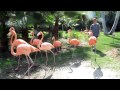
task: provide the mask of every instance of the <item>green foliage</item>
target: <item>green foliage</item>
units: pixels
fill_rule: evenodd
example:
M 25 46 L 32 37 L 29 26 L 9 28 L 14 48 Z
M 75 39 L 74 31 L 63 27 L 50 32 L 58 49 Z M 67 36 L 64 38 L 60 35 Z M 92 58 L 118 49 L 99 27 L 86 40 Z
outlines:
M 61 31 L 61 30 L 57 33 L 59 33 L 59 38 L 66 38 L 67 40 L 67 36 L 68 36 L 66 32 L 67 31 Z
M 7 68 L 11 67 L 15 64 L 17 64 L 16 60 L 9 58 L 5 58 L 7 59 L 0 59 L 0 68 L 4 69 Z
M 46 40 L 51 37 L 49 33 L 45 31 L 43 31 L 44 37 L 45 41 Z

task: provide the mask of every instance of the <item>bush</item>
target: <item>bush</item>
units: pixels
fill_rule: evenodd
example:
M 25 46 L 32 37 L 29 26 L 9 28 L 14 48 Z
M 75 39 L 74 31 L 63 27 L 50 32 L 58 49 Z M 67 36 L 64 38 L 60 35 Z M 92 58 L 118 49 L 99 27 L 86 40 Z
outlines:
M 59 34 L 59 38 L 67 38 L 68 36 L 66 32 L 67 31 L 59 31 L 58 34 Z

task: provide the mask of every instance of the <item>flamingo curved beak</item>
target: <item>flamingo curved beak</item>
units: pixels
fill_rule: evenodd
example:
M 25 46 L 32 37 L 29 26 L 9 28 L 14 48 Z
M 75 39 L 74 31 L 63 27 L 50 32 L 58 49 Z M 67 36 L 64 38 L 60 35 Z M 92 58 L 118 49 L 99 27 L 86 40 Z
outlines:
M 39 32 L 37 35 L 37 38 L 40 34 Z
M 42 34 L 41 30 L 40 32 L 38 32 L 37 36 L 41 35 Z
M 10 31 L 7 35 L 8 39 L 9 37 L 10 39 L 11 33 Z

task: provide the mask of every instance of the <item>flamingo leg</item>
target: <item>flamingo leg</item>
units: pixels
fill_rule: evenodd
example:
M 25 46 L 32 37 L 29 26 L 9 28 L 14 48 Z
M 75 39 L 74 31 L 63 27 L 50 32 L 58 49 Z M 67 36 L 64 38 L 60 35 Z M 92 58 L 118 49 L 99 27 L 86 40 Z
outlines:
M 59 47 L 59 51 L 61 51 L 61 47 Z M 60 59 L 61 57 L 61 52 L 60 54 Z
M 46 52 L 46 67 L 47 65 L 48 58 L 47 51 Z
M 19 70 L 20 62 L 20 56 L 19 56 L 17 68 L 14 70 Z
M 60 45 L 58 48 L 58 52 L 62 51 L 60 49 Z
M 40 50 L 42 60 L 43 60 L 42 53 Z
M 92 45 L 91 48 L 91 52 L 93 52 L 92 49 Z M 91 67 L 92 65 L 92 60 L 91 62 Z
M 34 63 L 30 56 L 28 55 L 30 61 L 33 66 Z
M 91 61 L 91 67 L 92 65 L 95 70 L 94 64 L 94 61 Z M 93 50 L 94 46 L 92 44 L 91 48 L 91 52 L 94 53 Z M 96 58 L 95 56 L 95 60 L 96 62 Z
M 37 54 L 37 53 L 36 51 L 34 62 L 35 62 Z
M 58 52 L 58 48 L 56 46 L 56 52 Z
M 27 56 L 26 57 L 28 64 L 28 68 L 25 74 L 28 72 L 28 78 L 29 76 L 29 71 L 30 63 Z
M 28 58 L 26 55 L 26 57 L 28 64 L 28 69 L 25 73 L 24 76 L 28 71 L 28 77 L 29 75 L 29 71 L 32 67 L 34 63 L 33 64 L 33 60 L 32 63 L 31 67 L 30 65 L 30 63 L 28 59 L 29 56 L 30 61 L 32 60 L 31 58 L 29 55 Z
M 54 64 L 56 64 L 55 59 L 55 55 L 50 49 L 49 51 L 53 54 L 54 58 Z
M 74 45 L 74 47 L 72 55 L 72 59 L 74 55 L 74 51 L 76 47 Z

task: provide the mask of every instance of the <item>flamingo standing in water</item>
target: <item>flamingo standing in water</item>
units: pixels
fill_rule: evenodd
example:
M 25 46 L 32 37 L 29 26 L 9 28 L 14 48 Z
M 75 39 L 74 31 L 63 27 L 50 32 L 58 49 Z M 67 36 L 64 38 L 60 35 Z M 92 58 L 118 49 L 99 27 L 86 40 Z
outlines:
M 8 32 L 7 36 L 11 36 L 10 42 L 10 46 L 11 45 L 14 47 L 16 47 L 21 44 L 29 44 L 27 42 L 22 39 L 17 39 L 17 35 L 15 31 L 15 28 L 13 27 L 12 26 L 9 30 L 9 34 Z M 14 70 L 18 70 L 19 68 L 20 57 L 19 55 L 18 64 L 18 65 L 16 69 Z M 14 36 L 14 41 L 13 39 Z
M 54 65 L 55 63 L 55 54 L 50 50 L 54 48 L 55 48 L 51 43 L 47 42 L 43 42 L 42 44 L 38 44 L 39 49 L 45 51 L 46 53 L 46 66 L 47 64 L 48 58 L 47 51 L 49 51 L 53 54 L 54 58 Z M 39 32 L 37 35 L 37 36 L 42 35 L 41 41 L 43 41 L 44 35 L 42 32 Z
M 60 49 L 62 44 L 60 41 L 56 40 L 54 36 L 52 37 L 53 43 L 53 45 L 57 51 L 57 52 L 61 50 Z M 57 49 L 58 47 L 58 51 Z
M 77 45 L 78 47 L 80 45 L 80 41 L 77 39 L 70 39 L 69 37 L 69 41 L 68 41 L 71 46 L 72 44 L 74 47 L 75 49 Z M 70 38 L 71 36 L 71 29 L 67 31 L 70 33 Z M 73 59 L 74 51 L 73 49 L 72 57 Z
M 34 39 L 34 31 L 33 31 L 30 33 L 32 36 L 30 43 L 32 46 L 36 46 L 38 49 L 38 47 L 39 41 L 41 45 L 42 43 L 43 42 L 39 39 Z M 36 57 L 37 53 L 36 51 L 35 59 L 36 61 Z M 42 53 L 41 56 L 42 58 Z

